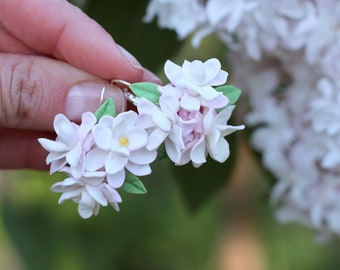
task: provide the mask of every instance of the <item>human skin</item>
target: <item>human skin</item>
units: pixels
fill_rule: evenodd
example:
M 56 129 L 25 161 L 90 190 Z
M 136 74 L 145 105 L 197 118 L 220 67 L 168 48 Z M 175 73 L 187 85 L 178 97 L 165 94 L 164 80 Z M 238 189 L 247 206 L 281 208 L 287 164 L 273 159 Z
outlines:
M 100 99 L 101 90 L 106 84 L 106 94 L 113 97 L 118 113 L 126 109 L 126 102 L 121 90 L 117 87 L 106 83 L 111 79 L 120 79 L 130 82 L 143 81 L 160 82 L 156 76 L 141 66 L 139 62 L 130 54 L 116 43 L 108 33 L 97 23 L 76 7 L 64 0 L 0 0 L 0 169 L 13 169 L 26 168 L 46 170 L 47 166 L 45 160 L 47 154 L 37 142 L 37 138 L 41 137 L 54 138 L 53 127 L 54 116 L 58 113 L 63 113 L 73 121 L 79 121 L 82 111 L 96 108 Z

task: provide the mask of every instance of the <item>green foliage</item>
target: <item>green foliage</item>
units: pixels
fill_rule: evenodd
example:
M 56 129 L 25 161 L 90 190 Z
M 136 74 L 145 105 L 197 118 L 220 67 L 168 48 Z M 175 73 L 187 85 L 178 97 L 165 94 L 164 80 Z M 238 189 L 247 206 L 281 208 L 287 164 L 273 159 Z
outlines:
M 215 88 L 217 92 L 222 92 L 229 100 L 228 106 L 233 105 L 236 103 L 239 98 L 241 94 L 241 90 L 234 86 L 230 85 L 226 85 L 224 86 L 220 86 Z
M 158 85 L 152 83 L 146 82 L 142 82 L 138 83 L 135 83 L 130 85 L 129 87 L 134 94 L 138 97 L 143 97 L 147 99 L 157 105 L 159 105 L 159 101 L 160 93 L 158 90 Z
M 143 194 L 147 193 L 147 191 L 144 185 L 140 179 L 138 177 L 127 171 L 126 172 L 126 177 L 124 183 L 122 187 L 126 192 L 134 194 Z
M 95 113 L 95 115 L 97 119 L 98 122 L 100 118 L 105 115 L 116 116 L 116 110 L 115 105 L 112 99 L 113 98 L 108 98 L 97 110 Z

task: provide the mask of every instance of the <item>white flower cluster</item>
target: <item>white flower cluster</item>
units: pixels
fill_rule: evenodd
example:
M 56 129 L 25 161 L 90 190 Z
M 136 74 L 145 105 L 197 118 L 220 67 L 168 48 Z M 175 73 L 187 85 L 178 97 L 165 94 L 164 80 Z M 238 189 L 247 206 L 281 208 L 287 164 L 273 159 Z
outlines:
M 160 25 L 178 31 L 186 22 L 190 21 L 190 34 L 193 34 L 193 45 L 198 46 L 203 37 L 212 34 L 219 36 L 229 48 L 227 55 L 233 71 L 233 83 L 243 89 L 249 98 L 250 110 L 246 117 L 247 124 L 256 128 L 251 138 L 251 142 L 255 149 L 261 152 L 264 166 L 278 179 L 272 193 L 272 200 L 280 205 L 277 214 L 279 220 L 289 222 L 294 221 L 301 222 L 317 230 L 323 238 L 335 235 L 340 236 L 340 60 L 340 0 L 210 0 L 204 1 L 192 0 L 185 10 L 187 19 L 181 20 L 174 11 L 171 25 Z M 146 13 L 158 16 L 159 21 L 163 15 L 159 10 L 166 9 L 165 3 L 169 6 L 175 6 L 182 1 L 176 0 L 152 0 Z M 195 5 L 199 7 L 201 21 L 193 19 L 194 10 L 188 10 Z M 196 22 L 196 27 L 191 26 Z
M 211 59 L 203 63 L 198 60 L 191 62 L 185 61 L 182 67 L 178 66 L 170 61 L 165 63 L 165 72 L 171 82 L 167 85 L 161 86 L 149 83 L 136 83 L 129 86 L 136 96 L 138 113 L 134 111 L 123 112 L 115 116 L 114 102 L 110 98 L 101 106 L 95 114 L 91 112 L 83 112 L 81 125 L 70 122 L 62 113 L 55 116 L 54 127 L 57 137 L 55 141 L 42 138 L 38 139 L 40 143 L 49 153 L 46 162 L 51 165 L 50 173 L 63 172 L 68 174 L 68 178 L 53 185 L 51 191 L 62 193 L 58 203 L 71 199 L 78 204 L 78 211 L 81 217 L 88 218 L 98 214 L 100 206 L 112 205 L 117 211 L 122 200 L 116 189 L 122 188 L 129 192 L 136 193 L 145 193 L 145 187 L 137 176 L 144 176 L 151 173 L 150 164 L 156 160 L 159 147 L 164 144 L 166 155 L 177 165 L 183 165 L 191 161 L 196 168 L 204 163 L 208 154 L 216 161 L 223 162 L 229 157 L 229 145 L 224 137 L 233 132 L 244 128 L 244 126 L 232 126 L 227 123 L 234 108 L 235 96 L 240 94 L 237 88 L 229 86 L 220 86 L 227 81 L 227 72 L 221 70 L 221 63 L 216 59 Z

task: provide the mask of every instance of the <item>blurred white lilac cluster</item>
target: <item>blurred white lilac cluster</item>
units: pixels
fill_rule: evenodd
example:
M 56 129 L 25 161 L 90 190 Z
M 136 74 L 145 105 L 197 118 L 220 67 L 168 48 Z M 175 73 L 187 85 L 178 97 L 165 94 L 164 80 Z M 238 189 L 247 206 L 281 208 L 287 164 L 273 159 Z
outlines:
M 123 202 L 117 189 L 121 188 L 127 192 L 141 194 L 147 191 L 138 177 L 151 174 L 150 164 L 158 158 L 168 157 L 176 165 L 183 165 L 191 162 L 197 168 L 207 161 L 206 157 L 210 155 L 212 159 L 222 163 L 229 157 L 229 145 L 225 137 L 235 131 L 243 129 L 244 125 L 236 126 L 229 125 L 228 122 L 241 91 L 233 86 L 223 85 L 227 82 L 228 73 L 221 69 L 221 63 L 214 58 L 203 62 L 197 60 L 190 62 L 185 60 L 181 67 L 168 60 L 164 67 L 165 73 L 171 82 L 164 86 L 145 82 L 130 84 L 119 80 L 115 81 L 121 83 L 126 87 L 127 95 L 136 106 L 136 111 L 129 111 L 116 114 L 115 105 L 111 98 L 101 105 L 95 113 L 89 112 L 83 112 L 81 124 L 71 122 L 64 114 L 57 114 L 54 121 L 54 129 L 57 135 L 56 141 L 40 137 L 39 141 L 43 148 L 49 152 L 46 162 L 51 165 L 49 173 L 62 172 L 68 175 L 66 179 L 53 185 L 51 191 L 62 193 L 59 203 L 71 200 L 78 204 L 78 211 L 81 217 L 88 218 L 98 214 L 100 206 L 112 205 L 119 212 L 119 203 Z
M 211 34 L 216 35 L 224 41 L 228 49 L 226 54 L 232 70 L 233 83 L 244 90 L 249 99 L 250 107 L 245 119 L 248 126 L 253 126 L 255 130 L 251 137 L 251 143 L 255 149 L 261 152 L 263 164 L 275 177 L 277 181 L 272 192 L 272 201 L 278 205 L 277 218 L 284 222 L 300 222 L 317 230 L 321 239 L 336 235 L 340 236 L 340 1 L 336 0 L 201 0 L 151 0 L 146 12 L 145 21 L 150 21 L 157 17 L 160 26 L 175 30 L 181 39 L 191 36 L 193 46 L 198 46 L 203 38 Z

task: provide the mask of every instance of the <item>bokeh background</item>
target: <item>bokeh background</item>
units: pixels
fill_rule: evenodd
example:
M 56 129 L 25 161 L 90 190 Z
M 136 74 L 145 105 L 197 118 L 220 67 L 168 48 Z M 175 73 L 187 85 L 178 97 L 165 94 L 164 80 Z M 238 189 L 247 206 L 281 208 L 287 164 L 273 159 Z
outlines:
M 204 182 L 200 180 L 201 190 L 207 189 L 208 196 L 195 195 L 196 189 L 180 184 L 178 177 L 178 172 L 165 161 L 154 166 L 152 175 L 142 178 L 149 193 L 142 195 L 133 195 L 122 192 L 123 201 L 119 214 L 109 207 L 101 209 L 99 215 L 88 220 L 82 220 L 77 213 L 76 205 L 69 201 L 60 206 L 56 203 L 60 194 L 50 193 L 50 186 L 55 182 L 63 179 L 63 175 L 49 176 L 47 172 L 25 171 L 0 171 L 0 269 L 21 270 L 90 270 L 94 269 L 107 270 L 111 269 L 126 270 L 216 270 L 236 270 L 339 269 L 340 262 L 339 255 L 340 245 L 338 239 L 323 245 L 317 244 L 314 240 L 314 233 L 299 225 L 279 225 L 274 218 L 273 210 L 268 201 L 268 194 L 272 178 L 258 167 L 257 156 L 247 147 L 247 130 L 232 138 L 232 157 L 221 168 L 208 165 L 206 169 L 210 177 L 205 176 Z M 116 41 L 132 53 L 144 66 L 163 77 L 162 67 L 168 58 L 179 64 L 185 60 L 219 58 L 228 71 L 228 67 L 224 60 L 223 53 L 225 49 L 219 41 L 212 38 L 205 40 L 198 49 L 194 49 L 186 42 L 178 41 L 175 32 L 159 29 L 155 23 L 145 25 L 142 21 L 148 0 L 95 0 L 81 1 L 76 2 L 88 14 L 102 25 L 113 36 Z M 221 177 L 223 181 L 219 181 L 217 186 L 215 179 Z M 215 188 L 210 189 L 212 182 Z M 240 125 L 240 118 L 236 120 Z

